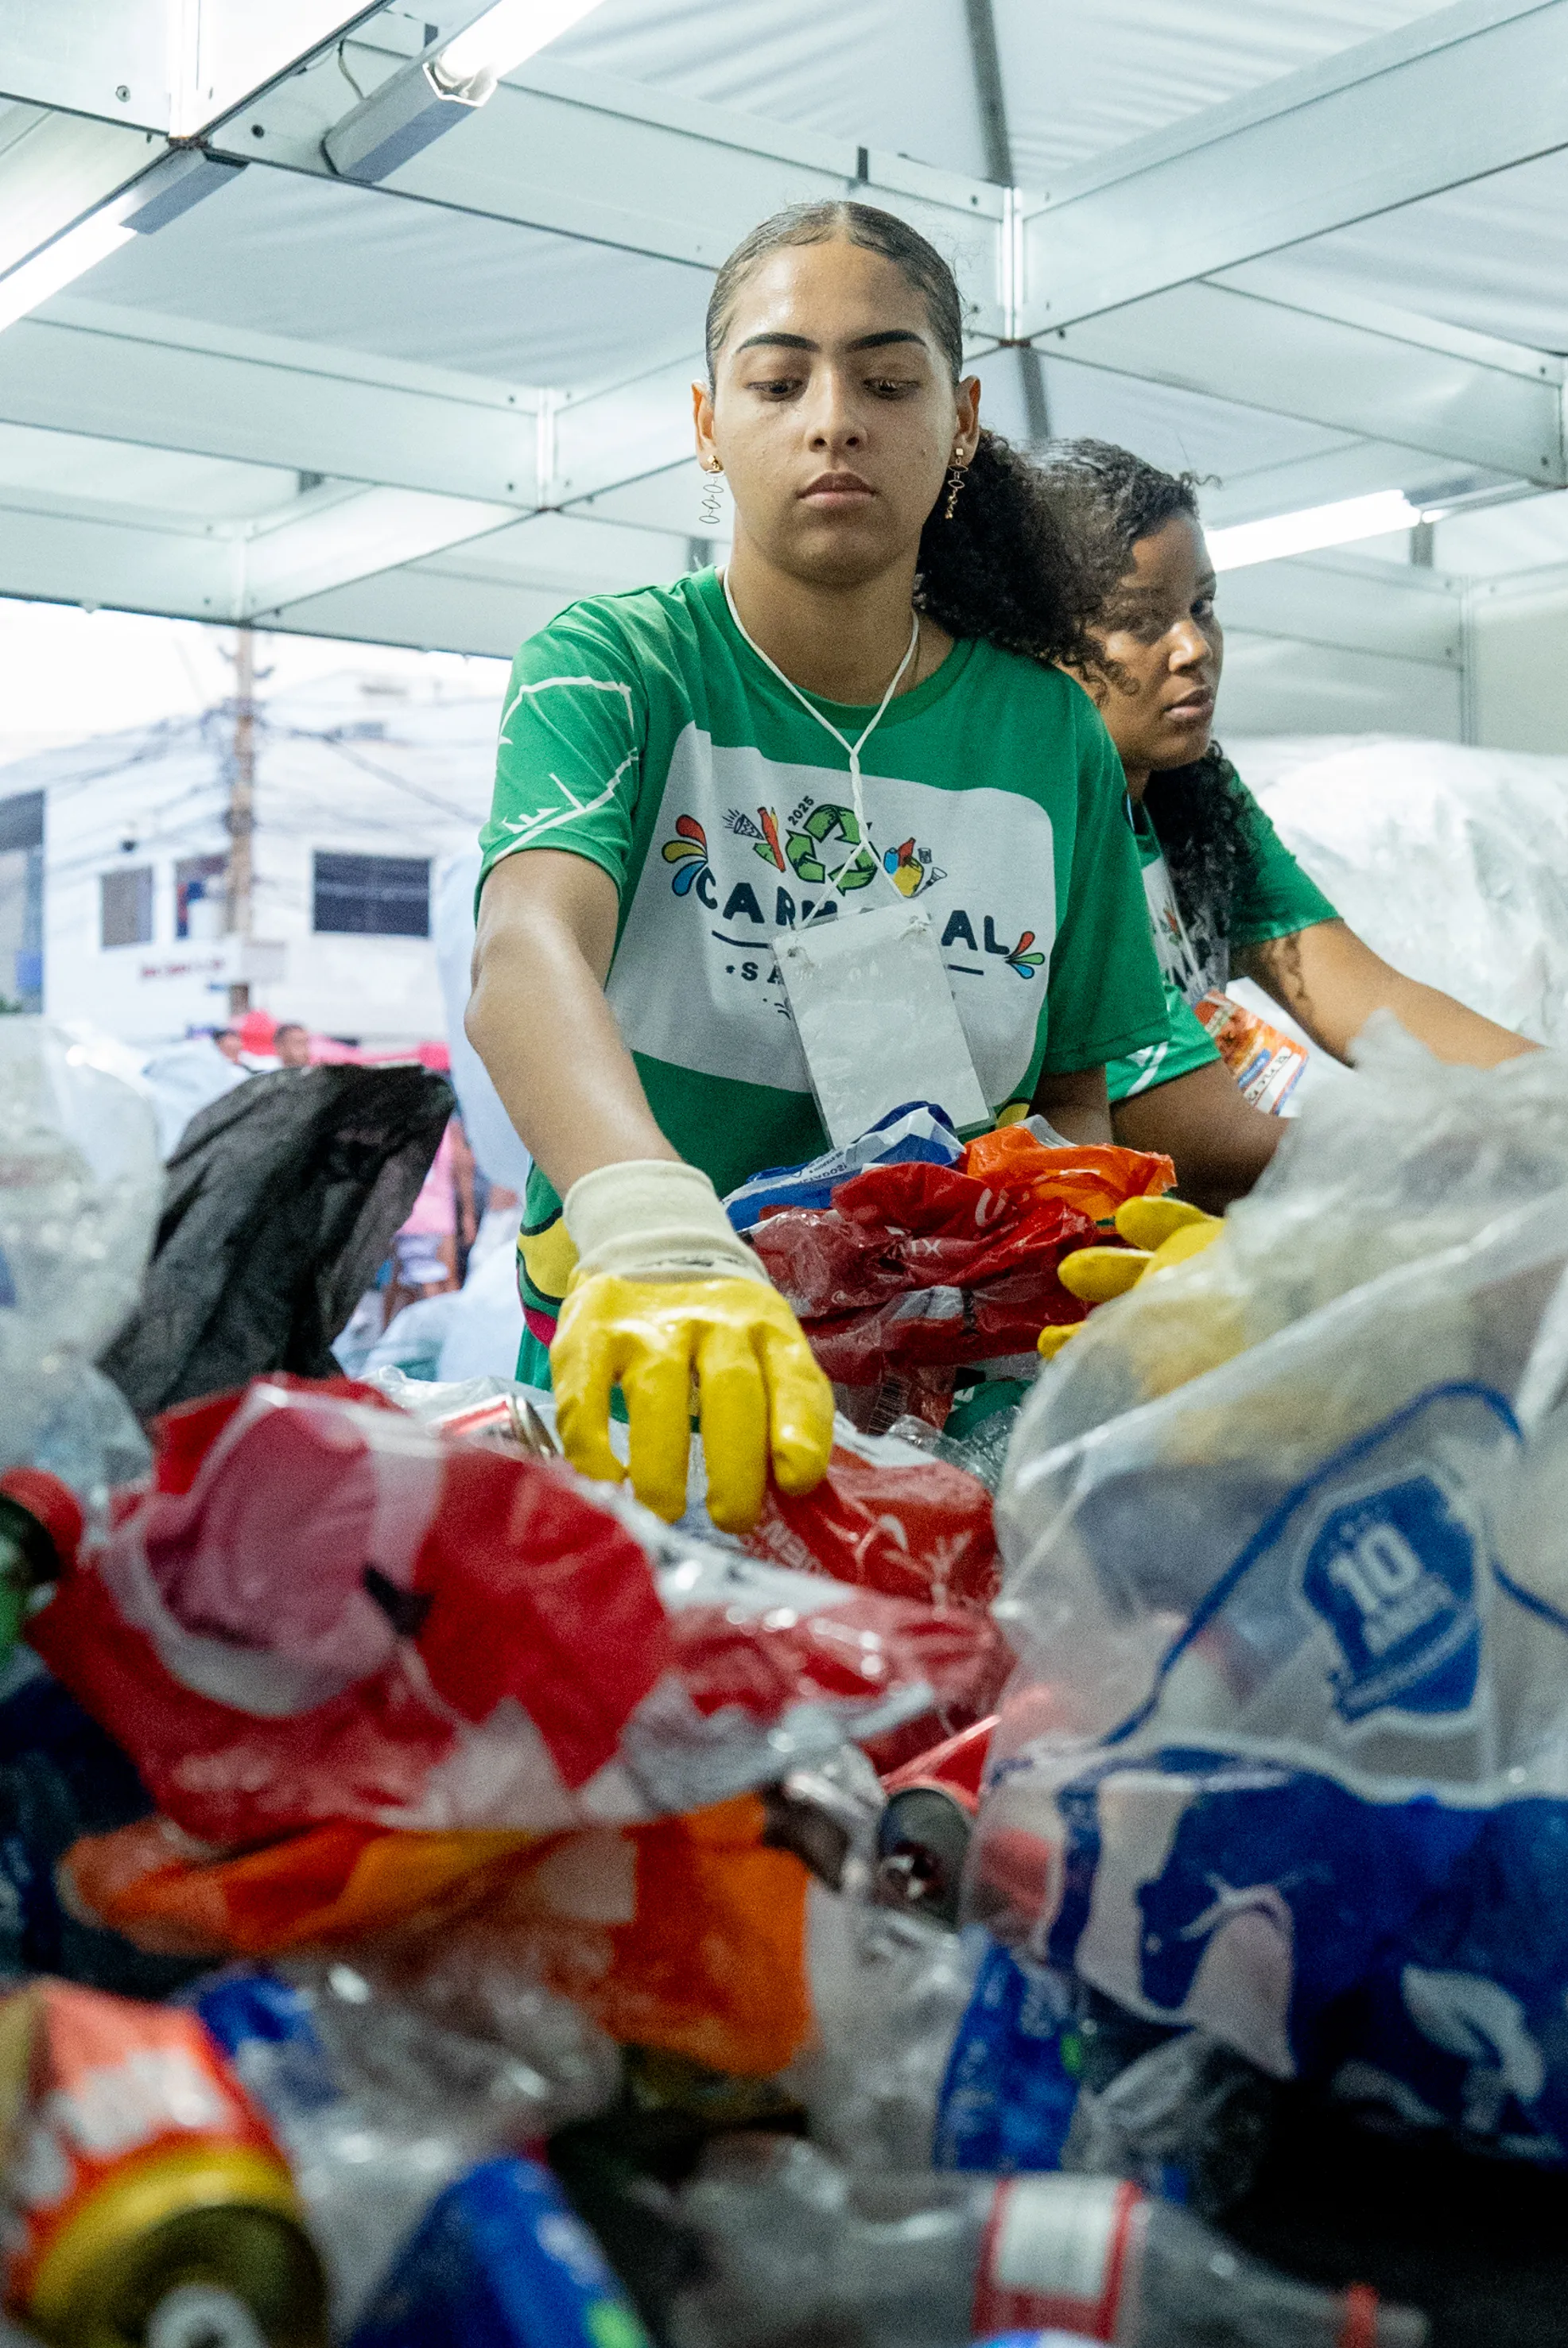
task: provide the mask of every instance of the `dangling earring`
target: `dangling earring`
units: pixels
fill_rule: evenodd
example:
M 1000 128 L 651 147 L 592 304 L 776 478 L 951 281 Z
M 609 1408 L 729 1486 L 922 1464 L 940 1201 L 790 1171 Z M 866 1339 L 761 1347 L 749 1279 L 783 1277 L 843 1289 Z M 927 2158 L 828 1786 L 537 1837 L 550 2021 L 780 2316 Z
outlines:
M 955 506 L 965 483 L 965 469 L 957 460 L 956 447 L 946 478 L 947 493 L 944 515 L 944 521 L 950 522 L 954 518 Z
M 716 458 L 709 470 L 711 478 L 705 482 L 698 519 L 705 527 L 717 528 L 723 520 L 723 465 Z

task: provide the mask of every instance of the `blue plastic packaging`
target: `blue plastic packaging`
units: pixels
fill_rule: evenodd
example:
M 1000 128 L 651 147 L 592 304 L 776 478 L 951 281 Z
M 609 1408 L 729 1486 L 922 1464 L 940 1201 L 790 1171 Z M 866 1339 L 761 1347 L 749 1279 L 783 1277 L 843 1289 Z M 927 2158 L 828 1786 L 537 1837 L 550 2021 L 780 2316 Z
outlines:
M 1052 2329 L 1042 2332 L 1013 2332 L 987 2336 L 985 2340 L 972 2343 L 972 2348 L 1094 2348 L 1094 2343 L 1086 2341 L 1084 2336 Z
M 940 2168 L 997 2175 L 1057 2168 L 1078 2097 L 1078 2051 L 1068 1982 L 1049 1973 L 1032 1980 L 1004 1948 L 989 1944 L 952 2047 L 938 2114 L 934 2165 Z
M 1503 1392 L 1472 1379 L 1433 1385 L 1286 1482 L 1234 1456 L 1233 1424 L 1287 1429 L 1303 1395 L 1334 1392 L 1328 1371 L 1288 1350 L 1265 1381 L 1261 1346 L 1163 1400 L 1057 1451 L 1029 1509 L 1040 1533 L 1038 1562 L 1012 1572 L 998 1614 L 1026 1654 L 1037 1618 L 1051 1642 L 1021 1668 L 1079 1694 L 1102 1672 L 1109 1718 L 1096 1743 L 1043 1735 L 1004 1756 L 982 1806 L 969 1866 L 989 1915 L 1015 1882 L 1047 1887 L 1039 1907 L 1002 1915 L 999 1931 L 1035 1982 L 1084 1984 L 1144 2024 L 1207 2032 L 1274 2079 L 1303 2078 L 1349 2104 L 1454 2134 L 1472 2147 L 1559 2168 L 1568 2165 L 1568 1781 L 1562 1767 L 1568 1643 L 1559 1527 L 1568 1488 L 1568 1424 L 1530 1433 Z M 1024 2016 L 1022 1978 L 996 1959 L 960 2031 L 938 2132 L 953 2166 L 1048 2165 L 1060 2157 L 1064 2048 Z M 1503 1263 L 1487 1292 L 1493 1348 L 1502 1303 L 1536 1312 L 1550 1286 Z
M 78 1838 L 118 1828 L 148 1815 L 152 1806 L 129 1758 L 34 1657 L 20 1649 L 8 1660 L 0 1686 L 0 1981 L 44 1972 L 129 1995 L 157 1998 L 166 1995 L 199 1970 L 191 1961 L 148 1954 L 112 1931 L 80 1921 L 60 1902 L 55 1879 L 57 1864 Z
M 764 1169 L 727 1196 L 723 1202 L 734 1229 L 741 1234 L 753 1229 L 768 1213 L 787 1208 L 819 1210 L 830 1207 L 833 1190 L 870 1167 L 917 1161 L 950 1166 L 961 1156 L 964 1145 L 944 1111 L 933 1103 L 910 1102 L 892 1109 L 862 1136 L 798 1167 Z
M 473 2168 L 437 2199 L 352 2334 L 348 2348 L 648 2348 L 646 2334 L 595 2241 L 570 2208 L 547 2169 L 527 2158 L 505 2156 Z

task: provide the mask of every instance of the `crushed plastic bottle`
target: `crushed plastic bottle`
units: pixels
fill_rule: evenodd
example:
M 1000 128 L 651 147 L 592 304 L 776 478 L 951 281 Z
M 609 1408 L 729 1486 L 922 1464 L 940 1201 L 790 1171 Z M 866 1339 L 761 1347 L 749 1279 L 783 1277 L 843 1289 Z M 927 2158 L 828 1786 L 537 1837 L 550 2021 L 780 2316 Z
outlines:
M 830 2153 L 861 2171 L 904 2173 L 926 2168 L 931 2163 L 936 2112 L 954 2034 L 972 1993 L 978 1952 L 976 1936 L 964 1939 L 920 1916 L 866 1904 L 862 1899 L 819 1897 L 812 1910 L 818 2045 L 789 2071 L 809 2110 L 813 2135 Z M 838 1944 L 831 1962 L 824 1946 L 830 1935 Z
M 1253 2184 L 1273 2128 L 1278 2085 L 1244 2057 L 1202 2032 L 1189 2032 L 1146 2050 L 1100 2084 L 1083 2078 L 1060 2164 L 1065 2171 L 1128 2178 L 1208 2216 L 1216 2216 L 1243 2197 Z
M 547 2169 L 532 2160 L 511 2156 L 476 2166 L 440 2194 L 354 2333 L 348 2348 L 648 2348 L 646 2334 L 591 2233 L 573 2214 Z
M 999 1491 L 1012 1436 L 1021 1414 L 1022 1401 L 1009 1401 L 973 1419 L 966 1432 L 958 1435 L 937 1429 L 918 1417 L 907 1416 L 895 1419 L 888 1433 L 973 1476 L 995 1496 Z
M 683 2215 L 696 2228 L 711 2262 L 712 2280 L 686 2296 L 674 2326 L 679 2348 L 802 2348 L 830 2337 L 836 2348 L 936 2348 L 1006 2328 L 1063 2329 L 1128 2348 L 1423 2348 L 1428 2321 L 1415 2310 L 1386 2304 L 1361 2285 L 1336 2293 L 1299 2282 L 1239 2252 L 1202 2220 L 1115 2178 L 1038 2175 L 1005 2179 L 850 2174 L 806 2143 L 752 2137 L 717 2148 L 682 2199 Z
M 389 1991 L 385 1981 L 344 1963 L 301 1962 L 282 1972 L 240 1966 L 195 1986 L 188 1997 L 226 2053 L 235 2075 L 264 2109 L 284 2150 L 327 2267 L 335 2327 L 346 2333 L 437 2198 L 477 2163 L 503 2146 L 531 2140 L 611 2101 L 620 2080 L 616 2051 L 577 2010 L 521 1978 L 476 1975 L 418 2007 Z

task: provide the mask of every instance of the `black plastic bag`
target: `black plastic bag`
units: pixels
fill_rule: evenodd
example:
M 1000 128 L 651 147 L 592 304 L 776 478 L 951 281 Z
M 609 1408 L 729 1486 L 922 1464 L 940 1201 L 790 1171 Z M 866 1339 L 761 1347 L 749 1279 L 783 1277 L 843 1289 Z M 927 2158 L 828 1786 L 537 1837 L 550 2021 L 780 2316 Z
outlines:
M 256 1076 L 193 1117 L 168 1167 L 164 1210 L 139 1308 L 100 1365 L 142 1419 L 181 1401 L 237 1386 L 256 1375 L 281 1369 L 311 1377 L 338 1373 L 329 1347 L 387 1254 L 431 1164 L 456 1100 L 447 1080 L 416 1066 L 332 1066 Z

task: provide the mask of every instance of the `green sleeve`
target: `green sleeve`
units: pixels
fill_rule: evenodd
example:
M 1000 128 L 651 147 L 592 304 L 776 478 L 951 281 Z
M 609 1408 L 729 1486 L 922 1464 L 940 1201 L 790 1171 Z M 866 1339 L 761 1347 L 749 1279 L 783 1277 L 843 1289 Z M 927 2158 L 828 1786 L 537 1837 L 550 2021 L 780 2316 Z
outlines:
M 571 608 L 521 646 L 513 665 L 501 720 L 490 816 L 480 836 L 482 857 L 480 885 L 498 861 L 523 849 L 546 848 L 579 854 L 600 865 L 621 888 L 627 874 L 646 724 L 646 695 L 637 664 L 623 634 L 602 607 L 587 602 Z
M 1284 846 L 1263 808 L 1228 767 L 1224 776 L 1241 808 L 1253 852 L 1250 866 L 1239 875 L 1233 893 L 1228 937 L 1233 951 L 1338 919 L 1338 911 Z
M 1169 1031 L 1161 1042 L 1119 1057 L 1106 1065 L 1108 1095 L 1112 1105 L 1191 1073 L 1221 1058 L 1221 1054 L 1199 1019 L 1172 983 L 1164 983 Z
M 1078 819 L 1068 873 L 1057 878 L 1062 895 L 1050 964 L 1044 1072 L 1057 1073 L 1094 1067 L 1165 1039 L 1168 1025 L 1163 989 L 1150 934 L 1149 911 L 1127 807 L 1125 778 L 1109 736 L 1088 698 L 1074 688 L 1071 715 L 1078 767 Z

